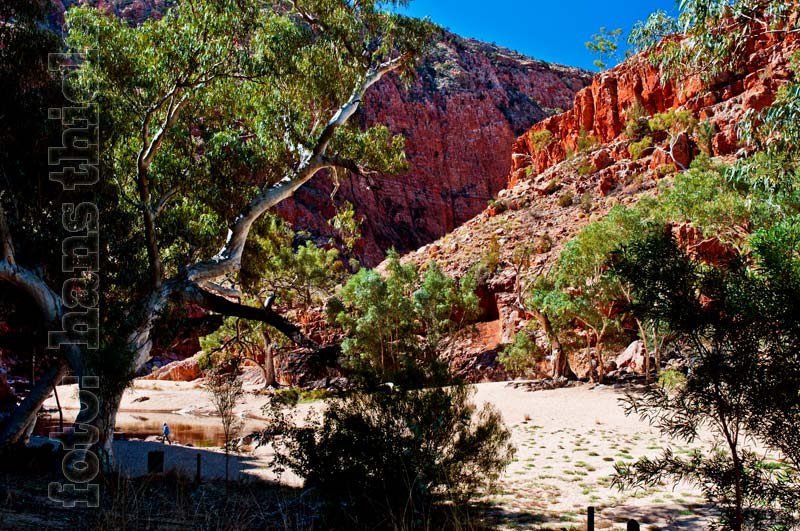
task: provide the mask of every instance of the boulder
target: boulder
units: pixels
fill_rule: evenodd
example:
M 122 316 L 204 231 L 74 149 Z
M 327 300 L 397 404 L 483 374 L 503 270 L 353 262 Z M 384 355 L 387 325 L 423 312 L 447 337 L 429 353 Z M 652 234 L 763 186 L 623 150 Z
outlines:
M 184 360 L 172 362 L 160 368 L 158 368 L 148 375 L 145 376 L 141 379 L 150 380 L 175 381 L 181 381 L 186 382 L 195 380 L 202 377 L 202 371 L 199 364 L 199 356 L 201 352 L 191 357 Z
M 607 149 L 601 149 L 592 155 L 591 163 L 595 171 L 599 171 L 604 169 L 610 166 L 614 163 L 614 160 Z
M 643 344 L 641 340 L 636 340 L 629 345 L 614 361 L 618 369 L 622 370 L 627 368 L 631 371 L 639 372 L 643 372 L 644 359 Z

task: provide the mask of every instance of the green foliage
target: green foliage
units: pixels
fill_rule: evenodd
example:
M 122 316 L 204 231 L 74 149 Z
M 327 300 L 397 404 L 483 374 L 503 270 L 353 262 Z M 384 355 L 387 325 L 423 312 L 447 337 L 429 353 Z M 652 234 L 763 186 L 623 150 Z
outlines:
M 568 190 L 559 196 L 558 201 L 558 205 L 563 208 L 569 207 L 573 205 L 574 199 L 574 192 Z
M 99 203 L 109 210 L 101 217 L 116 220 L 103 229 L 109 266 L 103 268 L 105 292 L 112 293 L 119 308 L 146 299 L 147 278 L 156 275 L 152 261 L 161 260 L 164 279 L 176 276 L 188 266 L 216 255 L 224 243 L 229 226 L 263 191 L 293 173 L 322 137 L 324 128 L 372 68 L 400 54 L 412 55 L 424 48 L 430 25 L 383 11 L 377 3 L 334 0 L 276 5 L 255 0 L 191 0 L 170 3 L 163 17 L 134 26 L 94 8 L 73 6 L 66 14 L 67 44 L 70 51 L 92 51 L 70 77 L 69 91 L 81 97 L 94 96 L 102 115 L 103 146 L 100 163 L 103 178 Z M 398 171 L 406 167 L 402 139 L 380 124 L 366 129 L 349 122 L 325 137 L 328 159 L 365 170 Z M 145 212 L 152 212 L 154 243 L 147 244 Z M 308 246 L 298 261 L 318 262 L 317 251 Z
M 593 198 L 591 192 L 587 191 L 581 195 L 579 205 L 582 211 L 587 214 L 590 213 L 593 207 Z
M 637 142 L 633 142 L 629 147 L 629 153 L 632 160 L 637 160 L 646 154 L 646 152 L 652 148 L 653 142 L 652 137 L 646 135 L 643 139 Z
M 341 399 L 331 399 L 321 419 L 309 418 L 301 427 L 277 412 L 270 412 L 269 417 L 276 419 L 268 433 L 280 433 L 282 442 L 276 446 L 276 464 L 287 467 L 305 479 L 305 486 L 322 502 L 320 518 L 326 529 L 445 529 L 449 504 L 466 509 L 475 497 L 494 482 L 513 456 L 514 451 L 509 442 L 511 433 L 504 426 L 499 413 L 487 403 L 479 412 L 470 401 L 471 390 L 463 385 L 412 391 L 396 387 L 370 394 L 358 392 Z
M 546 187 L 544 191 L 545 194 L 549 195 L 553 193 L 558 190 L 562 186 L 559 180 L 555 178 L 549 180 Z
M 299 404 L 315 402 L 321 400 L 326 400 L 332 396 L 330 392 L 324 389 L 305 390 L 293 388 L 284 388 L 275 390 L 272 396 L 275 401 L 279 404 L 289 406 L 295 406 Z
M 778 217 L 790 216 L 800 212 L 800 176 L 797 171 L 800 166 L 800 105 L 800 82 L 796 80 L 796 75 L 800 68 L 800 54 L 796 55 L 792 65 L 795 79 L 780 88 L 773 105 L 760 114 L 746 116 L 741 125 L 741 137 L 754 150 L 754 154 L 739 161 L 729 172 L 728 177 L 736 187 L 748 190 L 750 194 L 776 207 Z
M 598 58 L 592 63 L 600 70 L 604 70 L 611 61 L 618 60 L 617 52 L 620 34 L 622 34 L 622 28 L 608 31 L 605 27 L 601 27 L 599 33 L 592 35 L 592 40 L 586 42 L 585 47 Z
M 480 261 L 481 268 L 484 269 L 490 273 L 494 273 L 498 269 L 500 262 L 500 245 L 497 236 L 493 234 L 490 238 L 485 251 Z
M 329 297 L 336 285 L 347 277 L 347 270 L 342 262 L 336 249 L 325 249 L 318 247 L 311 241 L 307 240 L 301 243 L 302 234 L 298 235 L 283 221 L 276 216 L 265 216 L 256 224 L 246 245 L 239 277 L 243 287 L 250 293 L 266 293 L 275 295 L 279 304 L 286 306 L 299 305 L 306 308 L 320 303 Z
M 612 209 L 606 217 L 587 226 L 564 246 L 554 267 L 546 277 L 540 277 L 528 293 L 527 305 L 547 314 L 556 327 L 566 330 L 574 328 L 575 323 L 587 329 L 595 338 L 597 355 L 602 358 L 604 343 L 614 342 L 620 332 L 620 321 L 613 311 L 616 301 L 623 298 L 623 293 L 626 287 L 620 284 L 619 279 L 608 271 L 607 265 L 614 251 L 643 229 L 646 222 L 641 210 L 618 207 Z
M 624 131 L 626 136 L 631 140 L 638 141 L 649 135 L 651 132 L 648 113 L 642 102 L 637 98 L 633 104 L 626 110 L 626 122 Z
M 348 252 L 352 252 L 356 244 L 361 239 L 361 226 L 364 219 L 357 219 L 352 203 L 346 201 L 337 211 L 336 215 L 328 221 L 329 225 L 338 233 L 344 247 Z
M 698 453 L 687 458 L 677 457 L 668 450 L 656 460 L 642 459 L 632 465 L 618 467 L 616 481 L 622 485 L 648 485 L 663 479 L 687 480 L 700 484 L 709 500 L 721 509 L 720 524 L 731 529 L 763 529 L 797 525 L 795 508 L 799 497 L 797 447 L 800 404 L 796 392 L 784 392 L 788 388 L 797 389 L 797 348 L 800 344 L 800 330 L 794 317 L 799 311 L 796 294 L 800 294 L 800 261 L 798 257 L 800 231 L 796 219 L 761 232 L 754 242 L 753 264 L 738 263 L 722 268 L 703 266 L 690 261 L 678 247 L 668 230 L 656 227 L 621 250 L 614 269 L 633 286 L 637 302 L 635 310 L 640 316 L 661 319 L 681 339 L 692 366 L 685 383 L 671 388 L 655 387 L 641 396 L 627 396 L 627 411 L 649 420 L 668 436 L 693 441 L 702 430 L 709 430 L 718 446 L 711 454 Z M 764 458 L 743 448 L 747 436 L 791 458 L 791 465 L 778 473 L 763 464 Z M 765 422 L 765 415 L 775 423 Z
M 546 129 L 542 129 L 537 131 L 531 132 L 529 136 L 530 140 L 534 153 L 538 153 L 552 143 L 553 139 L 553 135 L 550 131 Z
M 488 207 L 494 209 L 495 213 L 498 214 L 505 212 L 508 208 L 508 207 L 505 201 L 498 199 L 490 199 L 488 202 Z
M 548 233 L 544 233 L 536 239 L 532 250 L 537 254 L 543 254 L 550 251 L 553 246 L 553 242 L 552 238 Z
M 475 279 L 468 274 L 457 282 L 443 273 L 435 263 L 430 263 L 421 276 L 414 265 L 402 265 L 396 253 L 390 253 L 386 279 L 374 270 L 361 270 L 342 288 L 340 304 L 345 309 L 336 313 L 335 320 L 344 330 L 347 336 L 341 345 L 346 365 L 368 380 L 375 380 L 379 383 L 409 377 L 411 381 L 402 383 L 418 386 L 428 379 L 440 377 L 441 368 L 436 356 L 444 341 L 477 315 L 478 301 L 474 292 L 476 287 Z
M 673 369 L 668 369 L 660 373 L 658 380 L 658 384 L 662 387 L 668 390 L 677 388 L 686 384 L 686 376 L 680 371 Z
M 662 178 L 670 174 L 676 173 L 678 170 L 675 164 L 671 163 L 666 164 L 661 164 L 656 170 L 657 175 Z
M 503 351 L 498 355 L 498 360 L 508 372 L 515 376 L 523 376 L 527 375 L 536 368 L 538 363 L 544 360 L 546 354 L 544 350 L 537 344 L 528 331 L 524 330 L 515 334 L 513 342 L 505 347 Z
M 589 162 L 584 162 L 579 166 L 578 170 L 578 174 L 581 176 L 585 176 L 590 174 L 594 172 L 594 165 Z
M 741 228 L 756 220 L 763 219 L 771 216 L 769 205 L 751 201 L 726 181 L 725 168 L 698 157 L 688 171 L 676 175 L 672 186 L 665 190 L 660 199 L 657 217 L 664 221 L 689 221 L 706 234 L 713 234 L 725 242 L 742 246 Z
M 717 126 L 712 122 L 708 120 L 703 120 L 698 124 L 697 131 L 697 144 L 700 149 L 705 155 L 710 156 L 713 154 L 713 139 L 717 132 Z
M 698 122 L 690 110 L 679 110 L 673 109 L 663 113 L 658 113 L 648 120 L 649 129 L 654 132 L 659 132 L 659 131 L 676 133 L 677 132 L 686 132 L 691 134 Z
M 792 17 L 795 7 L 792 3 L 780 0 L 680 0 L 678 18 L 674 18 L 661 11 L 654 12 L 645 22 L 635 24 L 628 41 L 636 51 L 649 51 L 648 58 L 661 67 L 665 79 L 682 78 L 689 74 L 697 74 L 708 81 L 723 73 L 735 71 L 742 68 L 747 52 L 747 40 L 768 30 L 777 34 L 785 34 L 797 28 L 797 19 Z M 661 40 L 680 32 L 683 38 Z
M 583 153 L 591 150 L 597 146 L 600 141 L 598 137 L 593 134 L 589 134 L 582 125 L 579 132 L 579 136 L 577 140 L 577 148 L 579 153 Z
M 61 228 L 61 203 L 70 201 L 78 203 L 92 199 L 82 191 L 64 191 L 59 184 L 48 179 L 48 173 L 58 171 L 56 167 L 48 166 L 48 148 L 62 145 L 62 129 L 59 121 L 48 119 L 48 108 L 60 108 L 69 104 L 62 94 L 60 80 L 54 78 L 48 70 L 48 55 L 63 51 L 63 39 L 56 33 L 48 29 L 48 17 L 53 9 L 51 2 L 24 0 L 9 0 L 0 4 L 0 91 L 3 95 L 0 105 L 0 203 L 14 239 L 17 262 L 21 264 L 36 264 L 42 276 L 60 288 L 63 281 L 61 247 L 52 243 L 59 238 L 55 232 Z

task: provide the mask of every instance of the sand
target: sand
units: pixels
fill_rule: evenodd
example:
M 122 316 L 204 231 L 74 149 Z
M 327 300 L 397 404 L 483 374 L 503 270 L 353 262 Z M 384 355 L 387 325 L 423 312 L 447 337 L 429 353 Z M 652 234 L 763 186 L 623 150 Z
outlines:
M 501 479 L 497 490 L 486 498 L 497 506 L 491 515 L 500 529 L 582 528 L 588 506 L 597 507 L 597 529 L 620 529 L 629 518 L 635 518 L 645 525 L 641 529 L 701 529 L 712 509 L 703 504 L 699 490 L 688 485 L 664 485 L 641 492 L 621 492 L 610 485 L 615 462 L 630 462 L 643 455 L 655 456 L 670 442 L 662 439 L 656 430 L 637 418 L 625 416 L 619 401 L 624 391 L 601 386 L 584 386 L 557 390 L 531 392 L 499 382 L 475 385 L 476 404 L 490 403 L 499 409 L 511 431 L 517 454 Z M 145 421 L 157 427 L 165 419 L 171 426 L 181 422 L 214 431 L 220 420 L 211 415 L 211 403 L 199 384 L 188 382 L 138 381 L 125 395 L 118 421 L 123 425 Z M 177 468 L 194 476 L 197 454 L 201 455 L 203 477 L 224 477 L 224 457 L 218 448 L 200 448 L 141 441 L 115 441 L 115 451 L 120 467 L 133 475 L 146 473 L 146 452 L 156 450 L 165 451 L 165 466 Z M 231 477 L 244 480 L 248 478 L 277 479 L 268 469 L 271 455 L 267 448 L 231 457 Z M 245 432 L 256 430 L 265 423 L 261 407 L 267 400 L 263 395 L 249 394 L 237 411 L 246 423 Z M 74 387 L 59 387 L 59 395 L 66 410 L 74 415 L 77 407 L 77 395 Z M 297 486 L 301 483 L 299 478 L 286 474 L 280 481 Z M 305 411 L 322 403 L 298 406 Z M 678 453 L 689 449 L 676 444 Z M 55 407 L 52 397 L 45 407 Z

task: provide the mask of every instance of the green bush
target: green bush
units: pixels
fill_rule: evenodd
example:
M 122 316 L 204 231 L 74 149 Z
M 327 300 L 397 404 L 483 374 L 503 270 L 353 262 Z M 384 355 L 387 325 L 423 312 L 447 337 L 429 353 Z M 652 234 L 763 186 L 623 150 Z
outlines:
M 646 136 L 640 141 L 632 143 L 629 147 L 629 152 L 632 160 L 637 160 L 643 156 L 647 150 L 651 148 L 653 144 L 652 138 L 650 136 Z
M 472 391 L 465 386 L 457 385 L 412 391 L 395 388 L 373 393 L 356 393 L 344 398 L 332 400 L 322 417 L 301 427 L 277 413 L 270 413 L 278 424 L 269 428 L 269 433 L 283 433 L 283 443 L 276 446 L 276 463 L 281 467 L 287 467 L 305 479 L 305 485 L 320 501 L 320 518 L 326 529 L 439 529 L 445 527 L 443 520 L 452 507 L 466 508 L 471 500 L 494 482 L 513 456 L 515 449 L 509 444 L 510 433 L 503 423 L 500 414 L 488 403 L 478 412 L 470 400 Z
M 705 154 L 710 156 L 713 152 L 713 139 L 717 132 L 717 128 L 715 124 L 707 120 L 704 120 L 698 124 L 697 131 L 697 144 L 700 150 Z
M 497 214 L 499 214 L 508 210 L 508 205 L 503 200 L 497 199 L 490 199 L 487 204 L 488 208 L 493 208 Z
M 658 378 L 658 382 L 660 386 L 666 389 L 674 389 L 682 385 L 686 382 L 686 376 L 680 371 L 673 369 L 667 369 L 660 373 Z
M 579 205 L 581 209 L 584 213 L 590 213 L 593 207 L 593 198 L 591 193 L 587 191 L 587 192 L 583 193 L 581 197 Z
M 574 193 L 568 190 L 558 197 L 558 205 L 563 208 L 569 207 L 573 204 L 574 198 Z
M 524 376 L 530 373 L 545 356 L 545 352 L 531 337 L 528 332 L 523 330 L 515 335 L 512 343 L 506 346 L 504 350 L 498 355 L 498 360 L 508 372 L 515 376 Z
M 553 134 L 548 130 L 544 129 L 537 131 L 531 132 L 529 136 L 530 140 L 534 153 L 538 153 L 539 152 L 550 144 L 553 140 Z
M 638 141 L 650 134 L 651 132 L 648 120 L 648 113 L 641 101 L 637 99 L 628 109 L 626 113 L 626 123 L 624 131 L 626 136 L 631 140 Z
M 578 167 L 578 175 L 583 176 L 589 175 L 590 174 L 594 172 L 594 166 L 589 162 L 585 162 Z
M 695 127 L 697 122 L 690 110 L 673 110 L 662 113 L 658 113 L 648 120 L 648 124 L 651 131 L 655 132 L 662 131 L 674 131 L 672 132 L 684 131 L 691 132 Z
M 590 135 L 582 125 L 577 142 L 577 146 L 578 152 L 582 153 L 588 151 L 592 149 L 600 143 L 599 138 L 594 135 Z
M 552 238 L 548 233 L 544 233 L 544 234 L 536 239 L 536 242 L 533 248 L 533 251 L 538 254 L 542 254 L 550 251 L 553 246 L 553 242 Z
M 561 186 L 560 182 L 559 180 L 554 178 L 549 181 L 548 182 L 546 187 L 544 191 L 546 193 L 545 194 L 549 195 L 553 193 L 558 190 Z

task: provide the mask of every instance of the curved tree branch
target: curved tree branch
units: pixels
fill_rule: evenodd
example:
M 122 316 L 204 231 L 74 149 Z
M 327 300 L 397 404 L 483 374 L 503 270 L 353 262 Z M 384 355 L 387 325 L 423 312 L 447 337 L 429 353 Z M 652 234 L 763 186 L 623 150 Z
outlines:
M 188 283 L 184 289 L 175 294 L 186 301 L 194 303 L 208 310 L 227 315 L 265 323 L 277 329 L 299 346 L 317 351 L 321 346 L 305 336 L 299 328 L 269 308 L 249 306 L 232 301 L 224 297 L 208 292 L 195 283 Z

